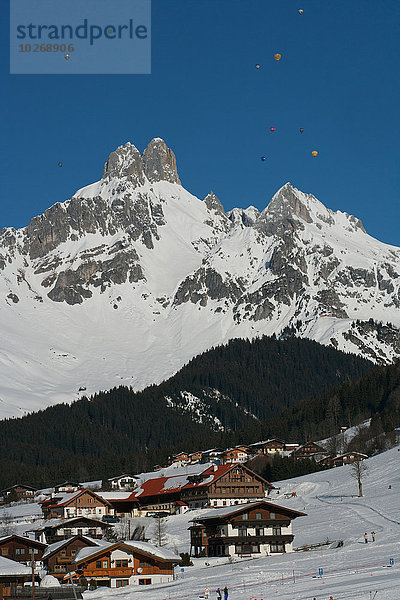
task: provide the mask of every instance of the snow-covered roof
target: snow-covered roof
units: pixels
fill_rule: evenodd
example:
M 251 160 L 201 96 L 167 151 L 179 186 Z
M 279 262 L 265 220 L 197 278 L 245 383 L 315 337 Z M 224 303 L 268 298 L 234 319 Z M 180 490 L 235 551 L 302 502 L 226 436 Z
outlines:
M 80 560 L 88 558 L 93 555 L 97 553 L 101 550 L 115 545 L 115 543 L 107 542 L 103 540 L 99 540 L 100 543 L 95 547 L 91 546 L 79 549 L 75 557 L 74 562 L 80 561 Z
M 129 499 L 131 495 L 131 491 L 109 491 L 107 492 L 97 492 L 97 496 L 98 495 L 104 499 L 109 501 L 116 500 L 127 500 Z
M 31 568 L 24 565 L 18 562 L 0 556 L 0 577 L 3 576 L 29 575 L 31 574 Z
M 139 551 L 145 552 L 145 553 L 160 559 L 172 561 L 180 561 L 181 557 L 178 556 L 174 553 L 166 549 L 161 547 L 157 547 L 147 542 L 133 540 L 123 541 L 123 544 L 132 548 Z
M 48 547 L 43 555 L 43 559 L 59 549 L 63 546 L 67 544 L 73 539 L 77 537 L 83 538 L 86 541 L 93 546 L 101 546 L 105 543 L 109 543 L 98 539 L 94 539 L 88 536 L 73 536 L 67 539 L 61 540 L 50 545 Z
M 262 505 L 266 505 L 268 509 L 269 507 L 278 511 L 281 510 L 285 512 L 290 512 L 298 516 L 302 516 L 306 514 L 286 507 L 280 506 L 265 500 L 261 500 L 261 501 L 245 503 L 239 505 L 227 507 L 217 508 L 206 512 L 193 519 L 192 523 L 193 522 L 206 520 L 210 519 L 214 519 L 242 512 L 246 512 L 251 510 Z

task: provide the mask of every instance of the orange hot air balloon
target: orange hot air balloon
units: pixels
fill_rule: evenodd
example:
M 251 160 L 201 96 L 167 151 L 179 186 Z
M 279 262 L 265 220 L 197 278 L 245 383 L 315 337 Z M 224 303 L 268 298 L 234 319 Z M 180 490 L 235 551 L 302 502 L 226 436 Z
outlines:
M 315 158 L 318 154 L 318 152 L 314 150 L 315 151 L 312 151 L 313 158 L 314 156 Z
M 278 61 L 281 59 L 281 54 L 277 53 L 274 55 L 275 60 Z

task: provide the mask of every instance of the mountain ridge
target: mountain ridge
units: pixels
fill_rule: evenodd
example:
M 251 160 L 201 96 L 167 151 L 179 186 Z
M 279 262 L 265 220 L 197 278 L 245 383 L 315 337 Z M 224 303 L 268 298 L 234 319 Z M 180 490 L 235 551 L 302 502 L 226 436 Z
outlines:
M 358 218 L 327 208 L 311 194 L 304 194 L 286 182 L 262 212 L 252 207 L 225 212 L 222 203 L 212 191 L 201 201 L 181 186 L 174 154 L 159 137 L 151 141 L 142 154 L 130 142 L 111 153 L 104 167 L 102 179 L 77 191 L 67 202 L 55 204 L 21 229 L 5 228 L 0 233 L 0 416 L 16 415 L 58 402 L 70 402 L 83 394 L 124 384 L 139 390 L 168 378 L 193 356 L 236 337 L 250 339 L 264 335 L 282 335 L 288 332 L 364 356 L 378 363 L 388 363 L 400 355 L 400 249 L 370 238 Z

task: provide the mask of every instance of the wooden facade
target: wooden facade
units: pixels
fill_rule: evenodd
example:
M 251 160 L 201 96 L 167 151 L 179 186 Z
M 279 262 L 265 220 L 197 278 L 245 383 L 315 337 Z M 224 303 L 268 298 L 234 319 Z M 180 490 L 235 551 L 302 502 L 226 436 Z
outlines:
M 43 514 L 46 519 L 53 518 L 69 518 L 78 516 L 97 517 L 101 517 L 109 513 L 110 503 L 106 500 L 91 490 L 83 489 L 73 493 L 65 493 L 58 495 L 54 495 L 41 502 Z
M 310 441 L 300 446 L 292 452 L 293 457 L 298 460 L 311 459 L 319 460 L 328 455 L 328 452 L 321 446 L 315 443 Z
M 50 544 L 64 539 L 68 539 L 76 535 L 88 536 L 94 539 L 101 539 L 110 525 L 102 521 L 82 516 L 64 520 L 55 519 L 49 521 L 39 528 L 34 530 L 35 539 L 45 543 Z
M 75 560 L 75 570 L 88 581 L 94 581 L 97 585 L 111 587 L 122 587 L 133 584 L 144 585 L 155 583 L 165 583 L 173 580 L 174 570 L 174 565 L 179 561 L 179 557 L 169 557 L 156 556 L 140 548 L 135 548 L 135 542 L 126 542 L 122 541 L 100 548 L 80 558 L 79 553 Z M 139 545 L 151 548 L 149 544 L 142 542 Z M 157 548 L 152 549 L 156 553 L 161 550 Z
M 26 565 L 32 561 L 32 557 L 37 562 L 41 562 L 43 554 L 47 546 L 47 544 L 24 537 L 16 535 L 10 535 L 0 539 L 0 556 Z
M 83 536 L 75 536 L 62 543 L 58 542 L 49 546 L 42 559 L 43 563 L 47 570 L 48 574 L 52 575 L 61 581 L 63 580 L 66 574 L 74 570 L 73 562 L 79 550 L 87 547 L 96 546 L 95 542 Z
M 181 500 L 188 504 L 189 508 L 198 508 L 206 506 L 228 506 L 254 500 L 260 500 L 264 498 L 267 492 L 274 488 L 271 484 L 260 476 L 252 471 L 242 464 L 232 464 L 228 465 L 215 466 L 208 469 L 199 476 L 192 477 L 192 483 L 188 483 L 182 490 L 181 496 Z
M 294 538 L 291 521 L 300 516 L 307 516 L 303 513 L 264 501 L 228 509 L 217 509 L 206 513 L 204 517 L 200 516 L 193 520 L 194 525 L 190 528 L 191 536 L 191 547 L 190 554 L 194 556 L 244 556 L 283 553 L 292 551 L 292 543 Z

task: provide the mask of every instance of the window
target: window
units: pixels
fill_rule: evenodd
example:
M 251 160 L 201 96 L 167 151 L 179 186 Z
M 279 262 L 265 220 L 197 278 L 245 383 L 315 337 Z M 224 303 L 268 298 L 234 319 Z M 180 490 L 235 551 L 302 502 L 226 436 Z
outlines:
M 16 548 L 16 551 L 15 549 L 16 554 L 20 555 L 21 554 L 25 554 L 25 549 L 23 548 Z
M 256 527 L 256 536 L 264 536 L 264 528 L 258 527 Z
M 3 556 L 8 555 L 8 548 L 2 548 L 1 551 L 1 553 Z
M 77 551 L 76 549 L 72 549 L 71 552 L 71 557 L 75 557 Z
M 115 561 L 116 567 L 128 567 L 128 560 L 117 560 Z
M 274 520 L 276 518 L 276 514 L 272 512 L 270 512 L 270 519 Z
M 83 529 L 78 529 L 77 531 L 77 535 L 78 535 L 82 536 L 83 534 Z
M 151 562 L 149 561 L 144 560 L 140 560 L 139 565 L 141 567 L 147 567 L 151 566 Z
M 61 557 L 66 557 L 66 550 L 64 549 L 65 550 L 61 550 Z
M 262 518 L 262 513 L 256 513 L 256 520 L 261 520 Z
M 101 561 L 96 561 L 96 569 L 100 569 L 101 567 Z
M 285 552 L 285 547 L 283 543 L 277 542 L 275 543 L 271 543 L 270 545 L 270 549 L 271 553 L 281 553 Z
M 93 536 L 92 537 L 96 535 L 96 529 L 89 529 L 89 536 Z
M 274 526 L 272 529 L 272 535 L 276 536 L 280 536 L 281 534 L 281 527 L 279 526 Z
M 151 583 L 151 579 L 139 579 L 139 585 L 150 585 Z
M 68 538 L 72 536 L 72 530 L 70 529 L 64 529 L 64 535 L 67 539 Z
M 244 520 L 248 520 L 248 513 L 243 513 L 242 515 L 242 519 Z
M 103 560 L 102 563 L 102 567 L 103 569 L 107 569 L 108 567 L 108 562 L 107 560 Z
M 129 585 L 129 581 L 128 579 L 125 579 L 121 580 L 116 580 L 116 586 L 117 588 L 124 587 Z

